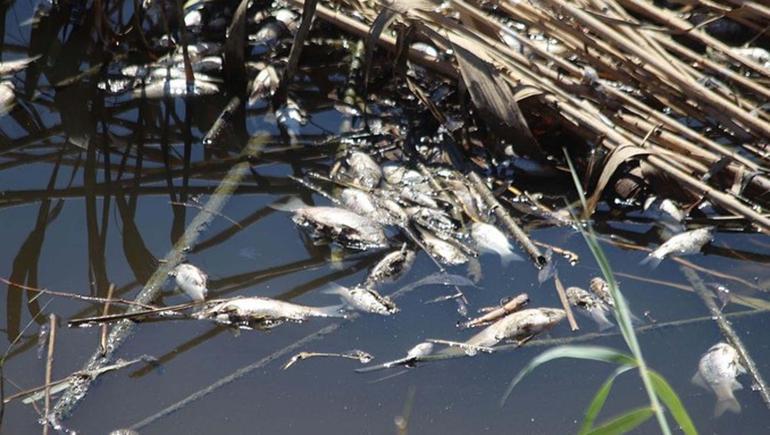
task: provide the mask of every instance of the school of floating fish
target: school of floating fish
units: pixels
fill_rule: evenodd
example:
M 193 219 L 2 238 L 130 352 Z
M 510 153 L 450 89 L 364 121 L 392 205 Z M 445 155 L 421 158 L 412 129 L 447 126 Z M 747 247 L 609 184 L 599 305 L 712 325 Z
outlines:
M 465 183 L 461 174 L 447 169 L 429 175 L 390 161 L 382 166 L 371 156 L 361 151 L 352 151 L 339 161 L 330 175 L 301 180 L 302 184 L 329 199 L 332 205 L 310 206 L 295 198 L 272 207 L 291 214 L 291 220 L 318 244 L 332 243 L 350 250 L 386 250 L 361 283 L 348 287 L 333 282 L 320 289 L 321 293 L 337 297 L 342 304 L 319 307 L 307 306 L 260 296 L 204 302 L 208 294 L 206 273 L 191 264 L 181 264 L 171 273 L 178 288 L 204 306 L 190 316 L 242 328 L 266 330 L 287 323 L 303 322 L 311 318 L 349 318 L 354 313 L 392 316 L 400 312 L 395 300 L 421 286 L 436 285 L 459 287 L 474 286 L 481 274 L 477 257 L 481 254 L 497 255 L 504 269 L 522 259 L 506 235 L 492 220 L 483 200 Z M 567 316 L 561 308 L 527 307 L 530 301 L 527 293 L 501 300 L 499 305 L 480 309 L 478 317 L 465 319 L 456 325 L 459 329 L 482 328 L 465 341 L 428 339 L 407 350 L 405 356 L 355 371 L 363 373 L 398 367 L 412 367 L 432 357 L 473 356 L 481 352 L 493 352 L 500 342 L 522 343 L 552 328 Z M 682 222 L 684 215 L 671 200 L 653 198 L 644 205 L 644 212 L 656 218 L 668 239 L 640 262 L 655 267 L 666 258 L 697 253 L 713 238 L 713 228 L 708 227 L 685 231 Z M 741 386 L 734 378 L 745 372 L 734 349 L 720 342 L 702 357 L 693 381 L 717 395 L 716 416 L 728 411 L 739 412 L 740 406 L 732 393 Z M 594 322 L 600 332 L 616 327 L 613 320 L 615 301 L 603 278 L 593 277 L 586 288 L 571 286 L 565 290 L 568 303 L 579 313 Z M 388 295 L 379 293 L 383 284 L 396 282 L 410 270 L 420 250 L 425 251 L 438 265 L 439 271 L 409 283 Z M 361 350 L 350 353 L 298 353 L 284 367 L 313 356 L 334 356 L 368 362 L 373 358 Z M 539 275 L 541 283 L 557 275 L 549 250 L 549 265 Z M 468 266 L 468 276 L 448 273 L 443 266 Z M 440 184 L 451 187 L 442 195 L 435 195 L 431 177 L 437 177 Z M 460 292 L 435 300 L 456 300 L 461 315 Z M 320 189 L 318 180 L 336 186 L 329 193 Z M 446 345 L 442 350 L 435 351 L 436 344 Z M 642 322 L 632 314 L 634 323 Z

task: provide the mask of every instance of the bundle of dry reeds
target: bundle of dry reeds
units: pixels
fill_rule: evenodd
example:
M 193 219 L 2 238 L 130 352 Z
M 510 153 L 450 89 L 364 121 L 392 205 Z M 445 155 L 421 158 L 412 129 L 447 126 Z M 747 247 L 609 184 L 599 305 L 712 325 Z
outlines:
M 594 193 L 589 209 L 595 207 L 601 194 L 618 170 L 634 160 L 634 173 L 667 196 L 687 196 L 692 205 L 706 199 L 724 211 L 742 217 L 762 231 L 770 231 L 770 218 L 760 210 L 769 203 L 765 194 L 770 187 L 765 146 L 770 136 L 770 115 L 763 106 L 770 95 L 770 70 L 764 63 L 767 52 L 758 47 L 731 47 L 703 29 L 725 17 L 760 37 L 770 17 L 770 9 L 750 1 L 692 2 L 680 10 L 668 9 L 643 0 L 610 0 L 510 2 L 403 0 L 375 3 L 349 0 L 304 4 L 302 0 L 289 1 L 341 29 L 367 40 L 367 69 L 371 67 L 376 45 L 447 78 L 457 80 L 470 96 L 475 116 L 491 131 L 512 143 L 517 154 L 543 160 L 546 153 L 528 125 L 529 111 L 547 112 L 563 128 L 607 152 L 600 165 L 587 171 L 596 175 L 585 183 Z M 428 42 L 449 56 L 441 57 L 412 48 L 404 50 L 412 40 Z M 697 26 L 684 19 L 697 10 L 709 19 Z M 415 82 L 409 81 L 409 88 L 430 107 Z M 445 121 L 439 112 L 431 108 L 440 123 Z

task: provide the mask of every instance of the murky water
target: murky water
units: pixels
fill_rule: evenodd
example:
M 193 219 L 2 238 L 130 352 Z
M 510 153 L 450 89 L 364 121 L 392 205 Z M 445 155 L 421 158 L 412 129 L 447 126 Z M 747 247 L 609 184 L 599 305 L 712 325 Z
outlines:
M 312 169 L 327 173 L 334 147 L 320 143 L 345 120 L 320 93 L 303 101 L 312 122 L 301 129 L 300 146 L 290 147 L 275 126 L 275 117 L 262 106 L 248 107 L 244 132 L 226 132 L 228 138 L 204 145 L 203 138 L 226 101 L 220 98 L 117 101 L 96 90 L 96 79 L 57 89 L 47 84 L 72 75 L 82 58 L 70 65 L 47 65 L 40 86 L 19 94 L 16 109 L 0 119 L 0 277 L 33 287 L 105 297 L 110 283 L 116 286 L 115 296 L 132 300 L 222 178 L 249 137 L 267 132 L 269 139 L 239 188 L 188 255 L 189 260 L 210 273 L 212 297 L 264 295 L 309 305 L 335 305 L 337 298 L 317 291 L 330 281 L 350 286 L 362 281 L 381 252 L 339 255 L 325 246 L 315 246 L 293 225 L 288 214 L 267 207 L 291 194 L 319 204 L 326 202 L 287 178 Z M 207 322 L 175 320 L 139 324 L 118 355 L 126 360 L 149 354 L 159 360 L 158 366 L 142 363 L 102 376 L 65 425 L 84 433 L 104 433 L 120 427 L 138 426 L 141 433 L 395 433 L 395 421 L 413 394 L 407 428 L 413 433 L 569 433 L 578 430 L 585 408 L 613 367 L 599 363 L 567 360 L 550 363 L 526 377 L 503 408 L 497 404 L 508 382 L 529 360 L 547 348 L 535 341 L 516 351 L 433 363 L 410 369 L 356 375 L 357 361 L 328 358 L 304 360 L 284 372 L 280 367 L 297 351 L 340 352 L 358 348 L 375 355 L 375 363 L 402 356 L 407 349 L 429 337 L 461 341 L 474 333 L 454 328 L 460 319 L 452 302 L 424 304 L 449 290 L 434 285 L 417 290 L 399 300 L 400 313 L 392 317 L 362 316 L 354 321 L 318 320 L 281 326 L 269 332 L 243 331 L 238 334 Z M 662 323 L 704 317 L 686 324 L 652 329 L 639 335 L 648 364 L 668 378 L 703 433 L 759 433 L 770 428 L 770 414 L 746 375 L 740 379 L 745 388 L 736 393 L 744 412 L 713 419 L 713 395 L 689 383 L 701 354 L 721 336 L 698 295 L 644 278 L 687 286 L 678 264 L 667 260 L 653 272 L 638 265 L 645 253 L 604 244 L 634 312 L 648 322 Z M 46 358 L 38 358 L 37 333 L 50 312 L 59 317 L 53 368 L 53 380 L 77 371 L 99 346 L 100 328 L 67 329 L 65 319 L 101 314 L 102 306 L 48 295 L 37 296 L 3 284 L 6 296 L 0 304 L 2 350 L 18 337 L 5 362 L 5 396 L 43 384 Z M 704 281 L 725 283 L 736 293 L 767 300 L 770 241 L 765 236 L 719 233 L 710 248 L 689 260 L 705 269 L 731 275 L 723 279 L 703 273 Z M 553 285 L 537 285 L 537 270 L 528 262 L 516 262 L 504 270 L 495 256 L 482 256 L 483 277 L 478 288 L 466 290 L 472 310 L 497 303 L 503 297 L 526 291 L 535 306 L 560 306 Z M 532 230 L 532 238 L 577 252 L 582 260 L 574 267 L 560 260 L 559 274 L 566 285 L 585 286 L 598 272 L 581 236 L 570 227 Z M 770 376 L 770 349 L 763 333 L 770 328 L 770 315 L 757 313 L 731 319 L 764 375 Z M 631 372 L 618 380 L 602 418 L 645 404 L 646 397 L 637 376 Z M 616 221 L 607 213 L 598 213 L 596 227 L 601 234 L 621 236 L 644 245 L 658 241 L 649 225 Z M 40 431 L 36 409 L 17 400 L 6 405 L 2 430 L 10 435 Z M 29 30 L 8 13 L 3 58 L 8 60 L 26 52 Z M 420 253 L 415 267 L 400 281 L 380 288 L 385 295 L 436 270 L 426 256 Z M 589 319 L 578 318 L 582 331 L 571 333 L 565 321 L 552 330 L 549 338 L 570 338 L 596 331 Z M 171 304 L 187 301 L 169 285 L 158 303 Z M 587 342 L 625 349 L 620 336 L 610 335 Z M 749 309 L 733 303 L 724 312 L 737 313 Z M 90 152 L 78 147 L 86 137 L 91 144 Z M 24 73 L 15 79 L 18 88 L 23 90 Z M 318 84 L 323 89 L 337 85 L 332 81 Z M 655 432 L 650 422 L 640 432 Z

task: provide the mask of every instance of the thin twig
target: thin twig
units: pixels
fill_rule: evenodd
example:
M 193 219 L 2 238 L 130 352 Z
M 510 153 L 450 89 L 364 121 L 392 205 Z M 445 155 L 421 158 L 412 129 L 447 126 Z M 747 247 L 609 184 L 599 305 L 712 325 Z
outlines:
M 143 304 L 138 302 L 119 298 L 115 299 L 95 297 L 63 292 L 54 291 L 50 290 L 31 287 L 17 283 L 15 283 L 3 277 L 0 277 L 0 281 L 12 287 L 17 287 L 24 290 L 52 296 L 63 297 L 97 303 L 106 303 L 121 304 L 137 306 L 144 308 L 155 308 L 151 305 Z
M 51 407 L 50 387 L 52 375 L 52 368 L 56 337 L 56 315 L 52 313 L 49 316 L 49 329 L 50 327 L 48 346 L 48 352 L 46 361 L 45 380 L 45 386 L 46 384 L 45 393 L 43 427 L 43 434 L 47 435 L 49 431 L 49 418 Z
M 103 353 L 106 352 L 107 344 L 108 330 L 108 326 L 106 323 L 101 325 L 100 342 L 100 347 Z M 108 288 L 107 299 L 111 299 L 114 291 L 115 287 L 114 283 L 111 283 Z M 109 302 L 105 302 L 102 314 L 103 316 L 107 316 L 109 313 Z

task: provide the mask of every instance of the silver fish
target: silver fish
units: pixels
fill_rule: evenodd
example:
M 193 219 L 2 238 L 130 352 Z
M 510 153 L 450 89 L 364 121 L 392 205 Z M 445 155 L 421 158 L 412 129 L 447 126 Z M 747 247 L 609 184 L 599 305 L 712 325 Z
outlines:
M 396 163 L 387 163 L 382 168 L 382 172 L 386 182 L 394 186 L 404 186 L 421 184 L 426 181 L 424 176 L 417 171 Z
M 524 259 L 514 252 L 508 239 L 503 232 L 496 227 L 490 224 L 481 222 L 474 222 L 471 228 L 471 235 L 480 251 L 484 252 L 497 253 L 500 257 L 502 266 L 508 266 L 513 261 L 521 261 Z
M 741 406 L 734 396 L 733 391 L 742 389 L 742 385 L 736 380 L 737 376 L 746 373 L 745 368 L 741 365 L 737 351 L 728 344 L 720 342 L 709 349 L 701 358 L 698 365 L 698 369 L 692 379 L 692 383 L 713 391 L 717 397 L 714 413 L 715 417 L 722 415 L 725 411 L 740 413 Z
M 378 186 L 382 177 L 382 170 L 378 163 L 373 158 L 367 154 L 362 152 L 354 151 L 347 157 L 348 170 L 348 174 L 356 184 L 366 189 L 372 189 Z
M 343 306 L 313 307 L 290 303 L 269 298 L 256 296 L 258 297 L 239 297 L 226 301 L 216 303 L 193 314 L 193 317 L 200 319 L 211 319 L 220 323 L 244 325 L 249 326 L 255 325 L 267 329 L 278 325 L 286 321 L 301 322 L 311 317 L 319 317 L 324 318 L 335 317 L 344 318 L 345 314 L 340 311 Z
M 452 239 L 457 234 L 458 224 L 448 215 L 444 212 L 437 209 L 422 207 L 410 207 L 405 210 L 412 220 L 420 226 L 430 231 L 440 238 L 444 240 Z
M 349 248 L 364 250 L 370 248 L 388 247 L 388 241 L 381 225 L 371 219 L 341 208 L 320 206 L 322 207 L 302 207 L 294 211 L 293 221 L 299 226 L 311 229 L 315 236 L 326 236 Z
M 411 269 L 416 257 L 415 251 L 408 249 L 405 243 L 400 250 L 391 252 L 381 259 L 371 270 L 366 280 L 366 284 L 386 283 L 393 282 L 397 280 Z
M 174 276 L 177 286 L 181 289 L 194 301 L 204 301 L 208 292 L 207 285 L 208 275 L 195 266 L 185 263 L 179 265 L 169 274 Z
M 343 299 L 350 307 L 360 311 L 388 316 L 397 313 L 399 310 L 393 301 L 388 297 L 380 295 L 376 290 L 370 287 L 358 286 L 351 288 L 345 287 L 331 282 L 323 291 L 323 293 L 336 295 Z
M 40 56 L 34 56 L 36 57 L 22 58 L 18 59 L 9 61 L 0 62 L 0 76 L 5 76 L 14 74 L 23 70 L 31 63 L 40 58 Z
M 461 250 L 451 243 L 443 240 L 425 231 L 421 231 L 423 241 L 430 252 L 439 262 L 449 265 L 459 265 L 468 262 L 468 258 Z
M 11 81 L 5 80 L 0 82 L 0 116 L 4 115 L 8 113 L 12 110 L 16 103 L 15 91 L 15 87 Z
M 515 312 L 508 315 L 497 321 L 463 343 L 471 347 L 481 347 L 486 348 L 493 347 L 501 341 L 506 339 L 515 340 L 519 340 L 527 338 L 540 333 L 549 329 L 562 320 L 566 315 L 565 311 L 561 309 L 549 308 L 534 308 Z M 458 349 L 446 349 L 445 352 L 453 353 Z
M 566 296 L 570 304 L 580 309 L 580 311 L 589 317 L 597 324 L 600 331 L 612 328 L 615 325 L 607 318 L 611 308 L 601 300 L 585 290 L 578 287 L 570 287 L 566 289 Z
M 712 227 L 705 227 L 675 235 L 665 242 L 652 252 L 643 260 L 641 264 L 645 264 L 649 263 L 652 267 L 656 267 L 663 259 L 670 255 L 676 255 L 680 256 L 694 254 L 700 252 L 703 247 L 713 239 Z
M 432 353 L 434 346 L 432 342 L 423 342 L 410 349 L 404 357 L 386 362 L 378 365 L 360 369 L 357 369 L 356 372 L 363 373 L 381 370 L 398 366 L 403 366 L 412 367 L 418 359 L 429 355 Z
M 393 217 L 390 212 L 379 205 L 380 201 L 372 195 L 364 191 L 354 188 L 344 188 L 340 194 L 340 200 L 343 206 L 356 213 L 363 216 L 367 216 L 376 221 L 384 225 L 396 225 L 397 219 Z
M 610 307 L 614 307 L 615 303 L 609 291 L 609 287 L 607 282 L 603 279 L 599 277 L 595 277 L 591 279 L 589 286 L 590 291 L 605 304 Z
M 138 98 L 159 99 L 169 97 L 194 97 L 208 95 L 213 95 L 219 93 L 219 87 L 215 84 L 208 81 L 197 79 L 189 84 L 185 78 L 172 78 L 167 80 L 155 80 L 146 85 L 139 87 L 132 92 L 133 97 Z

